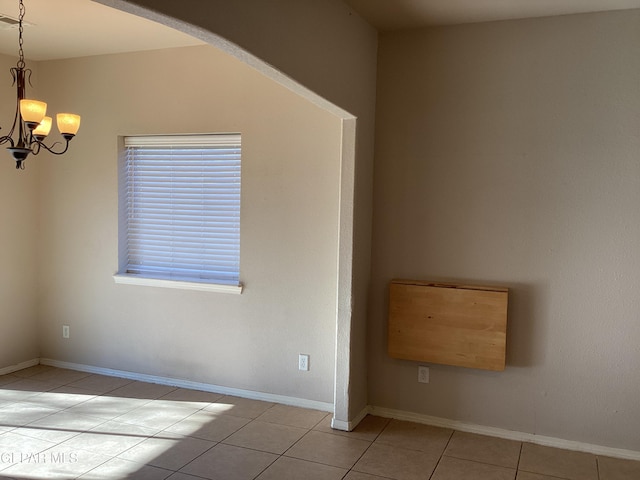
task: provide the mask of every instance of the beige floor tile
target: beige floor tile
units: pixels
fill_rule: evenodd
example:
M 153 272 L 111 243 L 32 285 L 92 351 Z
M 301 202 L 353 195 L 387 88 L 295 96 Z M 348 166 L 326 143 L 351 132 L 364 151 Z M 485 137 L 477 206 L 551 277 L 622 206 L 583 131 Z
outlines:
M 384 444 L 406 449 L 417 450 L 432 454 L 441 455 L 445 449 L 453 432 L 453 430 L 397 420 L 391 420 L 387 426 L 377 438 L 376 443 Z
M 57 384 L 58 386 L 65 385 L 72 383 L 90 375 L 90 373 L 65 369 L 53 368 L 29 377 L 31 380 Z
M 122 423 L 114 421 L 108 421 L 94 428 L 87 432 L 82 433 L 62 443 L 62 446 L 66 446 L 72 449 L 86 450 L 111 456 L 117 456 L 132 447 L 138 444 L 157 433 L 155 430 L 139 426 Z
M 4 386 L 0 390 L 0 401 L 23 401 L 32 396 L 40 394 L 54 389 L 59 387 L 59 385 L 32 380 L 29 378 L 24 378 Z
M 204 408 L 221 399 L 223 395 L 215 393 L 179 388 L 160 398 L 160 400 L 169 400 L 180 404 L 186 406 L 200 409 Z
M 512 468 L 508 468 L 449 457 L 442 457 L 431 479 L 434 480 L 459 480 L 463 479 L 484 480 L 515 480 L 516 470 Z
M 72 438 L 80 434 L 80 431 L 73 429 L 53 427 L 45 427 L 37 425 L 28 425 L 26 426 L 17 428 L 12 432 L 34 439 L 43 440 L 57 444 Z
M 27 456 L 39 453 L 55 446 L 55 443 L 43 440 L 36 439 L 15 433 L 15 431 L 0 434 L 0 451 L 2 455 L 2 464 L 8 464 L 19 463 Z
M 45 365 L 40 364 L 17 371 L 12 373 L 12 375 L 24 378 L 27 378 L 47 371 L 56 369 L 56 367 Z
M 164 480 L 174 473 L 174 471 L 162 469 L 148 465 L 141 464 L 117 458 L 114 458 L 78 478 L 81 480 L 99 480 L 116 479 L 139 480 Z
M 167 428 L 166 431 L 192 437 L 218 442 L 223 440 L 237 431 L 252 420 L 230 415 L 217 415 L 213 412 L 199 411 Z
M 127 460 L 176 471 L 183 467 L 190 462 L 201 455 L 216 444 L 205 440 L 188 437 L 170 438 L 162 437 L 160 433 L 159 435 L 145 440 L 139 443 L 128 450 L 118 455 L 118 457 Z
M 154 428 L 161 430 L 165 429 L 176 423 L 185 419 L 198 410 L 188 407 L 183 407 L 179 405 L 169 405 L 157 404 L 152 401 L 115 418 L 116 421 Z
M 605 457 L 598 457 L 597 461 L 598 461 L 600 480 L 636 480 L 640 479 L 640 461 L 635 461 Z
M 301 460 L 287 457 L 281 457 L 269 467 L 260 475 L 257 478 L 257 480 L 298 480 L 302 479 L 307 480 L 341 480 L 348 470 L 339 468 Z
M 518 471 L 516 478 L 516 480 L 559 480 L 559 477 L 555 477 L 538 474 L 528 472 Z
M 13 431 L 32 438 L 50 441 L 56 443 L 60 443 L 70 439 L 104 422 L 104 420 L 94 417 L 70 414 L 66 411 L 61 411 L 40 419 Z
M 308 430 L 287 425 L 273 424 L 254 420 L 227 438 L 223 443 L 276 454 L 282 454 L 307 433 Z
M 98 396 L 94 398 L 72 407 L 66 411 L 70 413 L 98 417 L 106 420 L 110 420 L 125 414 L 150 402 L 150 399 L 141 399 L 121 397 L 102 396 Z
M 52 407 L 61 409 L 65 409 L 89 400 L 96 397 L 93 393 L 73 387 L 63 386 L 56 389 L 46 392 L 41 393 L 37 395 L 31 396 L 25 400 L 25 403 L 29 403 L 48 407 Z
M 326 415 L 326 412 L 295 407 L 283 405 L 276 405 L 261 414 L 257 419 L 263 422 L 273 423 L 302 428 L 310 429 L 317 425 Z
M 290 478 L 362 480 L 440 480 L 472 478 L 476 480 L 513 480 L 520 450 L 520 443 L 407 422 L 367 416 L 352 433 L 331 429 L 331 414 L 323 412 L 241 398 L 42 366 L 38 366 L 0 377 L 0 453 L 13 455 L 15 461 L 0 463 L 1 478 L 15 479 L 79 478 L 90 480 L 123 478 L 149 480 L 235 479 L 286 480 Z M 640 462 L 601 457 L 575 452 L 523 444 L 516 480 L 598 480 L 598 466 L 601 480 L 640 480 Z
M 384 477 L 377 476 L 351 470 L 344 478 L 344 480 L 385 480 Z
M 78 477 L 109 461 L 111 457 L 104 455 L 86 451 L 72 451 L 63 447 L 57 446 L 43 452 L 29 460 L 18 463 L 2 471 L 2 476 L 16 477 L 22 480 L 31 479 L 37 480 L 52 479 L 73 479 Z
M 536 473 L 563 478 L 571 480 L 598 480 L 598 474 L 595 456 L 587 453 L 577 452 L 536 445 L 524 442 L 518 469 L 527 472 Z
M 521 446 L 521 442 L 512 441 L 498 438 L 455 431 L 444 453 L 447 456 L 515 469 L 518 465 Z
M 260 452 L 230 445 L 219 444 L 199 457 L 181 470 L 181 473 L 190 474 L 208 479 L 221 480 L 252 480 L 273 463 L 279 456 L 264 452 Z
M 106 395 L 114 397 L 135 398 L 142 399 L 154 400 L 163 396 L 171 392 L 177 388 L 175 387 L 137 381 L 133 381 L 125 385 L 109 392 Z
M 428 479 L 433 472 L 439 460 L 439 456 L 435 454 L 431 454 L 415 450 L 410 450 L 381 444 L 373 443 L 371 446 L 353 468 L 354 471 L 376 475 L 395 480 L 421 480 Z
M 355 438 L 372 442 L 376 439 L 389 422 L 389 419 L 368 415 L 359 423 L 355 429 L 349 432 L 333 429 L 331 428 L 332 414 L 328 414 L 319 424 L 314 427 L 314 430 L 323 432 Z
M 0 424 L 0 435 L 7 432 L 12 431 L 13 431 L 17 428 L 12 426 L 8 426 L 2 425 Z
M 71 383 L 70 386 L 74 386 L 80 388 L 99 394 L 103 394 L 124 386 L 132 382 L 133 380 L 116 377 L 93 374 L 87 376 Z
M 167 480 L 202 480 L 202 477 L 198 477 L 190 475 L 181 472 L 177 472 L 167 478 L 169 479 Z
M 221 414 L 227 414 L 239 417 L 254 419 L 261 415 L 275 405 L 273 403 L 231 396 L 225 396 L 205 407 L 205 410 Z
M 68 432 L 74 434 L 82 433 L 104 423 L 104 420 L 99 418 L 74 414 L 70 413 L 66 410 L 53 414 L 31 423 L 26 426 L 28 428 L 47 429 L 60 432 Z
M 287 456 L 347 469 L 351 468 L 358 460 L 372 443 L 361 440 L 334 435 L 316 431 L 310 431 L 299 441 L 284 454 Z
M 14 403 L 8 404 L 0 408 L 0 424 L 6 427 L 20 427 L 41 419 L 60 411 L 59 409 L 29 403 L 18 402 Z
M 0 386 L 3 386 L 17 381 L 23 378 L 12 374 L 6 374 L 8 375 L 4 375 L 0 376 Z

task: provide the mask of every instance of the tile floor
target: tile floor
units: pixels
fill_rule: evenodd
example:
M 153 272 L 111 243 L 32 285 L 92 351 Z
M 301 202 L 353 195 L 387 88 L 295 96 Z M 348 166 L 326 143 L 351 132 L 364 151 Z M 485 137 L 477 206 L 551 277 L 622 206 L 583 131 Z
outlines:
M 0 479 L 114 479 L 313 480 L 429 480 L 633 480 L 640 480 L 640 463 L 516 442 L 372 416 L 367 417 L 353 433 L 330 430 L 330 415 L 323 412 L 61 369 L 41 365 L 0 377 Z

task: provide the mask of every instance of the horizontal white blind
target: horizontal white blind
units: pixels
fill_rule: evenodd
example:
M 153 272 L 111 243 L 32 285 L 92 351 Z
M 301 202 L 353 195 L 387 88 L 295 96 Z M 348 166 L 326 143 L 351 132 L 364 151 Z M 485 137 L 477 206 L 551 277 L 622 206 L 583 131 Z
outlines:
M 239 280 L 241 164 L 241 143 L 239 134 L 229 135 L 201 135 L 125 137 L 125 181 L 127 244 L 127 264 L 125 273 L 156 278 L 238 285 Z

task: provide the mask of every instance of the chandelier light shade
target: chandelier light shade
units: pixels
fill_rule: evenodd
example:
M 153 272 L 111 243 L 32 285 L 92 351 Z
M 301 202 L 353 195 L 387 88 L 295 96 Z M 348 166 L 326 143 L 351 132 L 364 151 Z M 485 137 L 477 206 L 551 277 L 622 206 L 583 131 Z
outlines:
M 41 141 L 49 134 L 52 126 L 52 118 L 46 115 L 34 130 L 33 129 L 33 134 L 35 138 Z
M 28 124 L 33 124 L 36 126 L 40 123 L 46 114 L 47 104 L 43 102 L 37 100 L 25 99 L 21 99 L 19 103 L 20 107 L 20 113 L 24 122 Z
M 49 147 L 43 142 L 49 134 L 52 126 L 52 117 L 46 116 L 47 104 L 42 101 L 26 98 L 26 81 L 30 82 L 31 70 L 25 67 L 23 47 L 23 20 L 25 12 L 23 0 L 19 0 L 19 59 L 17 65 L 10 69 L 17 91 L 17 98 L 16 111 L 13 124 L 7 135 L 0 137 L 0 144 L 10 144 L 6 148 L 11 154 L 16 163 L 16 169 L 24 169 L 24 162 L 30 154 L 37 155 L 43 149 L 55 155 L 63 155 L 68 149 L 69 143 L 77 133 L 80 125 L 80 116 L 72 113 L 59 113 L 56 117 L 57 128 L 65 141 L 64 147 L 55 151 L 54 148 L 62 142 L 56 142 Z
M 75 114 L 67 113 L 59 113 L 56 118 L 57 124 L 58 129 L 63 136 L 63 137 L 70 136 L 72 139 L 76 134 L 80 125 L 80 116 Z

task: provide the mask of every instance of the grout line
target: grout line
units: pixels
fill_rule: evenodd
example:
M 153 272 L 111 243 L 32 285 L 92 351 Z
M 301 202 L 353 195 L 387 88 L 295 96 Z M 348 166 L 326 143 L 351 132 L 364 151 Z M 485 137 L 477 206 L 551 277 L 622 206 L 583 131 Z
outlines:
M 519 471 L 522 453 L 524 442 L 520 442 L 520 446 L 517 464 L 516 467 L 516 479 Z
M 455 430 L 452 430 L 451 433 L 443 450 L 439 457 L 435 467 L 429 478 L 430 479 L 434 478 L 435 473 L 442 460 L 445 455 L 446 450 L 449 445 L 450 444 L 454 434 L 455 434 Z
M 315 428 L 316 428 L 326 420 L 327 416 L 325 416 L 320 420 L 311 428 L 290 426 L 302 430 L 306 432 L 295 442 L 281 454 L 276 454 L 262 450 L 237 445 L 233 445 L 222 443 L 235 433 L 254 422 L 260 423 L 259 417 L 248 419 L 248 422 L 234 432 L 228 435 L 221 441 L 215 441 L 204 439 L 201 440 L 212 442 L 211 446 L 181 467 L 176 470 L 159 467 L 154 467 L 173 472 L 178 472 L 220 444 L 233 446 L 239 448 L 275 455 L 276 458 L 255 477 L 256 478 L 273 465 L 277 461 L 283 457 L 292 458 L 297 458 L 288 456 L 287 452 L 296 445 L 304 438 L 312 432 L 316 432 Z M 372 440 L 365 440 L 361 438 L 353 438 L 357 440 L 366 441 L 368 444 L 362 453 L 358 457 L 350 468 L 344 467 L 336 467 L 320 461 L 297 459 L 320 465 L 329 466 L 345 469 L 346 471 L 342 478 L 349 474 L 357 464 L 368 451 L 371 447 L 391 425 L 392 420 L 388 419 Z M 14 431 L 18 428 L 29 428 L 29 425 L 36 423 L 44 419 L 62 412 L 65 412 L 71 409 L 92 400 L 88 399 L 73 405 L 62 407 L 55 407 L 56 411 L 28 423 L 13 427 L 11 431 L 20 436 L 29 438 L 38 439 Z M 83 433 L 92 433 L 93 429 L 110 422 L 119 422 L 118 417 L 111 418 L 93 417 L 102 422 L 88 429 L 78 430 L 76 435 L 54 443 L 54 445 L 43 450 L 44 451 L 52 449 L 65 443 Z M 451 427 L 451 432 L 443 449 L 429 478 L 432 480 L 436 477 L 436 472 L 444 457 L 451 456 L 446 454 L 448 446 L 452 443 L 453 437 L 457 431 L 463 431 Z M 207 406 L 216 402 L 209 402 L 205 405 L 181 420 L 175 422 L 154 435 L 145 437 L 145 439 L 153 438 L 157 435 L 161 434 L 173 425 L 185 420 L 196 413 L 206 411 Z M 520 467 L 525 441 L 519 441 L 520 445 L 516 468 L 516 478 L 520 471 Z M 107 392 L 97 394 L 89 391 L 93 398 L 102 397 L 104 398 L 109 397 L 111 392 L 124 386 L 120 386 L 115 389 Z M 60 385 L 51 390 L 43 391 L 40 393 L 45 393 L 50 392 L 59 388 L 70 387 L 80 379 L 76 379 L 71 382 Z M 178 388 L 174 389 L 160 397 L 155 399 L 151 399 L 147 402 L 128 411 L 131 411 L 142 406 L 147 405 L 155 400 L 161 400 L 166 396 Z M 34 395 L 24 399 L 11 402 L 7 404 L 18 403 L 31 403 L 29 402 L 39 395 Z M 594 455 L 596 462 L 596 467 L 597 479 L 601 478 L 598 455 Z M 117 455 L 107 455 L 112 458 L 117 458 L 125 452 L 137 447 L 139 443 L 128 448 L 124 451 Z M 84 472 L 83 475 L 102 466 L 104 463 L 97 465 L 87 472 Z M 79 447 L 78 450 L 93 453 L 98 453 Z M 350 438 L 348 435 L 344 435 L 334 434 L 346 438 Z M 10 384 L 0 386 L 0 390 L 10 385 Z M 20 377 L 20 380 L 27 379 L 30 377 Z M 276 406 L 273 405 L 262 414 Z M 196 438 L 189 435 L 184 435 L 187 437 Z M 277 425 L 286 425 L 279 423 L 274 423 Z M 137 400 L 137 398 L 132 398 L 132 400 Z M 73 387 L 80 389 L 82 387 Z M 476 462 L 480 464 L 485 462 Z M 469 461 L 474 460 L 462 459 Z M 12 467 L 10 464 L 7 468 Z M 549 477 L 552 478 L 560 478 L 558 477 Z M 318 431 L 320 433 L 328 433 Z
M 347 469 L 347 475 L 350 471 L 354 470 L 353 469 L 356 465 L 364 456 L 372 446 L 373 444 L 373 442 L 368 442 L 369 444 L 362 453 L 355 461 L 352 466 Z

